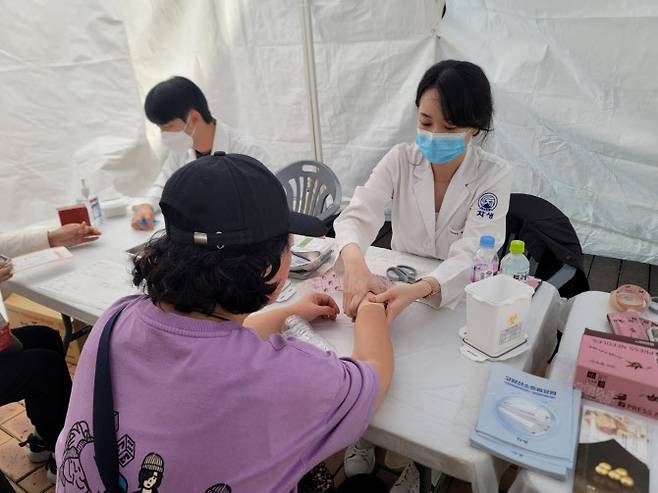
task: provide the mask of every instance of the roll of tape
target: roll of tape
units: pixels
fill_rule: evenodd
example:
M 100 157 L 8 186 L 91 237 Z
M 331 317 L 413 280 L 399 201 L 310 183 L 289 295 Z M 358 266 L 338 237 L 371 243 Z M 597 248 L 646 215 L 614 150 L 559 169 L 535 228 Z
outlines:
M 648 292 L 642 288 L 635 285 L 628 284 L 617 287 L 617 289 L 611 292 L 609 302 L 612 307 L 619 311 L 625 311 L 630 309 L 635 310 L 641 313 L 645 311 L 651 306 L 652 300 Z
M 651 298 L 651 302 L 649 306 L 650 310 L 655 313 L 658 313 L 658 296 Z

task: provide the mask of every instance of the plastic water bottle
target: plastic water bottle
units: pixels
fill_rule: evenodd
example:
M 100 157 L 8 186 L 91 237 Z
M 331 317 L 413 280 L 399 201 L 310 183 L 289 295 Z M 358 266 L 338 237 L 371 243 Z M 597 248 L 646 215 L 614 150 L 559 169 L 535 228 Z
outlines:
M 287 317 L 284 323 L 285 328 L 282 333 L 285 338 L 295 338 L 315 346 L 319 349 L 327 352 L 331 351 L 336 352 L 335 348 L 331 343 L 314 331 L 310 324 L 308 322 L 297 315 L 292 315 Z
M 527 282 L 530 267 L 528 259 L 524 256 L 525 248 L 525 242 L 518 240 L 513 240 L 510 244 L 510 252 L 501 260 L 501 272 L 522 282 Z
M 81 186 L 80 193 L 81 197 L 78 201 L 87 207 L 92 225 L 99 225 L 104 219 L 99 199 L 96 195 L 92 194 L 86 184 L 86 180 L 81 178 Z
M 480 238 L 479 248 L 474 255 L 473 270 L 471 278 L 471 282 L 476 282 L 492 276 L 496 274 L 498 270 L 498 257 L 495 248 L 495 237 L 486 235 Z

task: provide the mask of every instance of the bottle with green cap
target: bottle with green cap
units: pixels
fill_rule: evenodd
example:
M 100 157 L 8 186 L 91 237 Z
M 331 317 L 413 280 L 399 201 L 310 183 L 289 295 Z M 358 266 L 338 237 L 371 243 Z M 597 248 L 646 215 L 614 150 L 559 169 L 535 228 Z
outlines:
M 518 240 L 513 240 L 510 244 L 510 252 L 501 260 L 501 273 L 523 282 L 527 282 L 530 266 L 528 260 L 524 254 L 525 250 L 525 245 L 524 241 Z

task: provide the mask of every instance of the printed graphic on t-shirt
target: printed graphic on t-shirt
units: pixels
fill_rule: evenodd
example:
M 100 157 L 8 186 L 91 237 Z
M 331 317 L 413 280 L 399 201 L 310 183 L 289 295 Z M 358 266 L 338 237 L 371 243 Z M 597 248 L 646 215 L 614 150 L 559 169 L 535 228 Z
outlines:
M 206 493 L 230 493 L 232 492 L 231 487 L 223 483 L 218 483 L 208 488 L 205 492 Z
M 74 486 L 78 491 L 86 493 L 92 493 L 87 480 L 82 464 L 83 453 L 91 453 L 93 463 L 93 447 L 86 447 L 94 441 L 87 421 L 77 421 L 71 428 L 67 436 L 65 448 L 63 455 L 58 477 L 63 486 Z
M 139 489 L 133 493 L 158 493 L 158 489 L 162 482 L 164 470 L 164 460 L 160 455 L 154 452 L 151 452 L 144 457 L 138 476 L 138 481 Z
M 59 469 L 58 479 L 67 490 L 83 493 L 99 493 L 105 490 L 103 485 L 95 485 L 98 489 L 91 488 L 82 464 L 95 464 L 93 444 L 94 438 L 86 421 L 82 420 L 73 424 L 68 433 L 61 464 Z M 149 452 L 142 460 L 137 479 L 137 489 L 132 493 L 158 493 L 164 477 L 165 462 L 162 456 L 155 452 Z M 119 465 L 124 468 L 135 459 L 136 442 L 128 434 L 124 434 L 117 441 Z M 231 487 L 224 483 L 216 483 L 206 489 L 205 493 L 232 493 Z M 118 481 L 120 490 L 125 493 L 129 492 L 128 480 L 120 473 Z M 114 412 L 115 430 L 118 435 L 119 421 L 119 412 Z

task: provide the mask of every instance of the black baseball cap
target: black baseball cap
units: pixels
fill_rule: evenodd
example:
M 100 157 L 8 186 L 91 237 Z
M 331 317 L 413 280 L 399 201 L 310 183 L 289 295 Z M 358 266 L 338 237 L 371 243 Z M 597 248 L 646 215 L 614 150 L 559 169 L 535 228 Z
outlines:
M 211 155 L 202 157 L 181 167 L 166 181 L 160 204 L 164 216 L 167 236 L 174 242 L 204 245 L 221 248 L 225 246 L 254 244 L 285 234 L 292 233 L 310 236 L 322 236 L 327 232 L 324 223 L 315 217 L 290 211 L 283 186 L 272 172 L 259 161 L 246 155 L 217 152 Z

